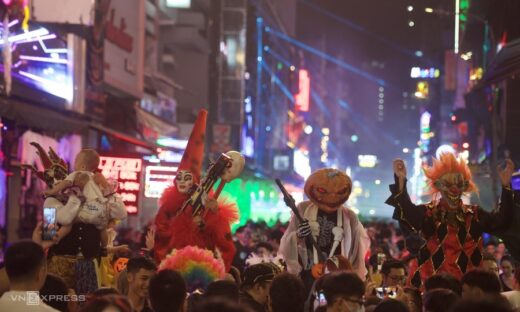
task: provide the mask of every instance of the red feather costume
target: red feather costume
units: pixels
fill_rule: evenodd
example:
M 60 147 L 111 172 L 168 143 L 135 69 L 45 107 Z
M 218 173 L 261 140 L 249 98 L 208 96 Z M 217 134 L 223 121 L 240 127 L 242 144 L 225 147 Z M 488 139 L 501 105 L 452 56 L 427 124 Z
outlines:
M 179 249 L 190 245 L 211 250 L 220 254 L 228 272 L 235 254 L 235 247 L 231 235 L 230 224 L 238 220 L 238 210 L 235 204 L 220 200 L 215 212 L 207 209 L 203 216 L 204 228 L 202 229 L 193 221 L 192 208 L 188 206 L 180 214 L 179 212 L 185 201 L 189 199 L 190 192 L 180 192 L 176 180 L 174 185 L 166 189 L 159 202 L 160 208 L 155 220 L 156 232 L 154 252 L 157 261 L 159 262 L 174 249 Z M 178 173 L 183 170 L 193 174 L 193 183 L 199 183 L 204 149 L 204 137 L 207 111 L 201 110 L 190 136 L 189 142 L 178 169 Z M 211 192 L 207 198 L 213 198 Z

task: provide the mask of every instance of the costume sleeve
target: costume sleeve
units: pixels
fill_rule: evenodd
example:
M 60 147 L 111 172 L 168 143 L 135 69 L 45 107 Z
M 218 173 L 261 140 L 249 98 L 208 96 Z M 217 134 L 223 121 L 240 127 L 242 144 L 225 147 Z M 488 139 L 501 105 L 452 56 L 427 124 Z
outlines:
M 508 187 L 503 187 L 502 190 L 499 206 L 497 211 L 489 212 L 479 208 L 478 215 L 480 223 L 484 232 L 486 232 L 495 235 L 500 232 L 507 231 L 509 228 L 514 218 L 515 209 L 514 204 L 513 195 L 513 191 Z
M 365 280 L 367 272 L 365 261 L 365 257 L 367 253 L 370 249 L 370 239 L 365 229 L 357 217 L 353 212 L 349 211 L 349 218 L 351 219 L 352 241 L 352 246 L 350 251 L 348 255 L 348 258 L 351 263 L 353 269 L 358 275 L 362 280 Z
M 281 240 L 279 249 L 279 253 L 283 258 L 286 263 L 287 267 L 287 271 L 292 274 L 298 274 L 302 270 L 302 266 L 300 264 L 298 260 L 299 255 L 298 250 L 298 239 L 296 234 L 297 232 L 298 221 L 296 217 L 293 212 L 287 229 L 286 230 Z M 300 211 L 301 202 L 298 208 Z
M 170 220 L 171 220 L 170 211 L 165 205 L 162 205 L 159 210 L 156 216 L 155 221 L 156 230 L 155 234 L 154 253 L 157 262 L 159 263 L 166 255 L 168 251 L 168 245 L 171 237 Z
M 426 208 L 422 205 L 417 206 L 411 202 L 406 185 L 407 181 L 405 178 L 403 190 L 399 192 L 399 185 L 397 176 L 395 174 L 394 177 L 395 183 L 389 186 L 392 195 L 385 201 L 385 203 L 394 207 L 393 219 L 399 221 L 401 227 L 407 234 L 410 232 L 416 232 L 422 229 Z

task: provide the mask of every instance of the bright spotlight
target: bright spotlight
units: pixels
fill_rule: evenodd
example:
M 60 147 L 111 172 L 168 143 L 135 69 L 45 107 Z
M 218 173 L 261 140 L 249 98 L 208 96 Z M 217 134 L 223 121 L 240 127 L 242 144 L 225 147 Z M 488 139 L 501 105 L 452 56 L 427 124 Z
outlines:
M 306 125 L 304 129 L 305 134 L 309 134 L 308 135 L 312 133 L 313 131 L 313 127 L 310 125 Z
M 410 12 L 412 12 L 414 8 L 412 8 L 414 7 L 410 5 L 407 7 L 407 11 Z

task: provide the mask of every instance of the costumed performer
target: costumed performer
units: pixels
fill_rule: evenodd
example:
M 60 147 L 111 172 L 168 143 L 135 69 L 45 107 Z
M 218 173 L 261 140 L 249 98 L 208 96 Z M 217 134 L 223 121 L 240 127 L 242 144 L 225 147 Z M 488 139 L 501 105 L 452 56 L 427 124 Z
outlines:
M 204 150 L 204 143 L 207 114 L 207 110 L 201 110 L 198 115 L 189 139 L 174 181 L 174 185 L 165 190 L 159 202 L 160 208 L 155 220 L 156 229 L 154 255 L 159 264 L 173 249 L 177 250 L 189 246 L 195 246 L 213 251 L 216 255 L 221 257 L 228 272 L 235 253 L 235 248 L 231 234 L 230 224 L 238 220 L 238 212 L 236 204 L 214 199 L 211 190 L 203 202 L 206 209 L 202 216 L 198 215 L 193 216 L 191 206 L 181 209 L 201 182 L 201 174 Z M 244 167 L 242 162 L 240 170 Z M 226 169 L 225 175 L 230 171 Z M 222 175 L 222 180 L 226 179 Z
M 350 177 L 340 170 L 329 168 L 322 168 L 311 174 L 305 183 L 304 192 L 309 199 L 298 204 L 297 209 L 305 221 L 300 223 L 293 213 L 288 227 L 281 240 L 279 251 L 282 255 L 286 263 L 288 272 L 295 274 L 300 274 L 308 287 L 312 284 L 311 271 L 314 265 L 319 264 L 320 259 L 334 259 L 334 256 L 340 256 L 347 259 L 351 268 L 364 280 L 367 273 L 365 265 L 365 256 L 370 247 L 370 240 L 363 226 L 353 211 L 344 206 L 350 195 L 352 187 L 352 183 Z M 309 241 L 304 240 L 309 234 L 315 238 L 320 251 L 316 249 Z M 318 253 L 322 253 L 321 257 Z
M 483 242 L 482 233 L 486 232 L 493 235 L 508 228 L 513 214 L 513 193 L 510 186 L 514 166 L 511 160 L 507 159 L 505 169 L 499 169 L 499 174 L 502 185 L 501 200 L 498 211 L 488 212 L 476 205 L 463 204 L 462 195 L 477 191 L 477 187 L 473 182 L 470 170 L 464 160 L 458 159 L 451 153 L 442 153 L 438 159 L 433 158 L 433 166 L 424 166 L 424 172 L 432 195 L 440 195 L 440 199 L 435 197 L 430 203 L 419 205 L 413 204 L 407 191 L 406 184 L 406 167 L 404 161 L 399 159 L 395 160 L 393 165 L 395 184 L 390 185 L 391 196 L 385 202 L 395 208 L 393 218 L 399 221 L 401 228 L 407 233 L 419 233 L 426 242 L 420 249 L 417 262 L 418 267 L 411 270 L 409 277 L 409 283 L 416 287 L 422 287 L 424 280 L 436 273 L 445 272 L 450 274 L 459 279 L 468 271 L 482 266 Z

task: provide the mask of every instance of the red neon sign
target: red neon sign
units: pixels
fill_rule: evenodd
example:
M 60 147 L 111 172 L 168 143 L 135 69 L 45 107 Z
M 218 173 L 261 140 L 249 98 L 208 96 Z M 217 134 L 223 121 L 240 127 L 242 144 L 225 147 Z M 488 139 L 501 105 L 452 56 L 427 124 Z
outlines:
M 140 181 L 142 165 L 142 159 L 136 158 L 110 157 L 101 156 L 99 169 L 100 169 L 105 178 L 111 178 L 117 180 L 119 183 L 118 193 L 122 196 L 128 214 L 137 214 L 138 211 L 139 195 L 141 187 L 140 185 Z
M 295 105 L 297 111 L 307 112 L 309 111 L 310 91 L 310 79 L 309 74 L 307 70 L 299 70 L 299 93 L 295 95 Z

